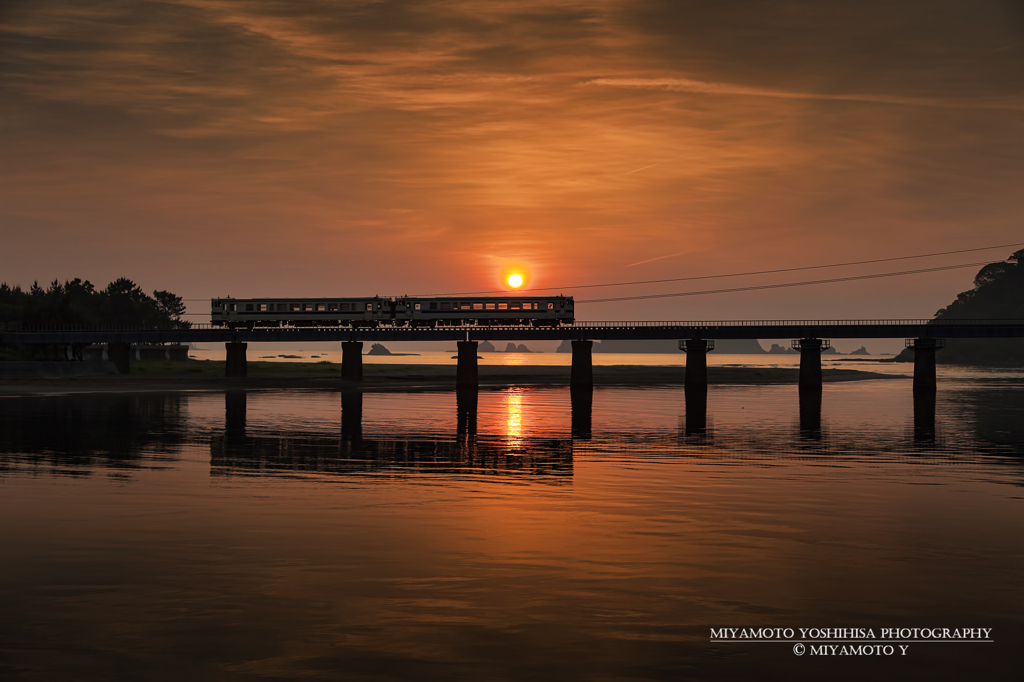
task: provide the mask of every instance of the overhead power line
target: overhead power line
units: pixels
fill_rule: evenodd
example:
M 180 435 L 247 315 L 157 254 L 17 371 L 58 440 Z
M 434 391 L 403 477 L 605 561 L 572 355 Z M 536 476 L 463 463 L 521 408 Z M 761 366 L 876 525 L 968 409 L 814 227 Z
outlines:
M 989 264 L 990 261 L 977 262 L 921 269 L 816 280 L 751 286 L 709 290 L 643 295 L 584 300 L 576 300 L 575 304 L 586 303 L 599 303 L 692 296 L 764 290 L 863 280 L 883 278 L 959 269 Z
M 787 288 L 842 282 L 876 279 L 944 271 L 987 265 L 992 261 L 976 262 L 911 270 L 804 281 L 707 290 L 604 298 L 598 299 L 576 300 L 575 304 L 631 301 L 730 293 Z M 182 316 L 202 316 L 204 313 L 187 313 Z
M 1005 248 L 1024 245 L 1024 242 L 914 255 L 828 264 L 732 273 L 649 280 L 593 284 L 583 284 L 571 286 L 552 286 L 535 289 L 530 291 L 549 291 L 553 290 L 568 291 L 578 289 L 665 283 L 713 279 L 770 274 L 774 274 L 888 262 L 966 253 Z M 427 294 L 418 294 L 418 296 L 455 296 L 500 293 L 508 293 L 507 289 L 458 292 Z
M 578 289 L 665 283 L 784 273 L 898 261 L 958 254 L 1022 246 L 1024 242 L 1014 243 L 913 255 L 837 263 L 755 271 L 661 279 L 597 284 L 584 284 L 569 286 L 551 286 L 542 288 L 522 290 L 535 292 L 556 290 L 567 291 Z M 416 294 L 413 296 L 457 296 L 502 293 L 511 293 L 506 289 L 470 291 L 425 294 Z M 709 291 L 708 293 L 751 290 L 759 288 L 769 288 L 804 285 L 799 283 L 791 283 L 766 287 L 739 288 Z M 833 281 L 846 281 L 876 277 L 896 276 L 900 274 L 911 274 L 911 270 L 906 273 L 871 275 L 831 280 L 820 280 L 821 283 Z M 939 269 L 953 269 L 987 264 L 992 261 L 959 265 Z M 646 298 L 661 296 L 696 295 L 686 292 L 679 294 L 667 294 L 639 297 Z M 632 296 L 619 299 L 595 299 L 587 302 L 602 302 L 606 300 L 633 300 Z M 210 298 L 188 298 L 182 300 L 190 302 L 208 301 Z M 919 272 L 928 272 L 934 270 L 928 269 Z

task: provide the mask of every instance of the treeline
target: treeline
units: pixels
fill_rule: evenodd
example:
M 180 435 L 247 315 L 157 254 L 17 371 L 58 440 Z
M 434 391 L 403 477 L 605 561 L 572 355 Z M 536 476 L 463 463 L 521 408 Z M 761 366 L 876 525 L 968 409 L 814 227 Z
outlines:
M 90 282 L 76 279 L 62 283 L 56 280 L 46 290 L 35 282 L 27 292 L 16 285 L 0 284 L 0 326 L 9 329 L 61 326 L 80 326 L 94 328 L 125 327 L 170 328 L 184 329 L 189 327 L 189 323 L 183 320 L 185 306 L 181 297 L 167 291 L 154 291 L 151 297 L 130 279 L 120 278 L 110 283 L 103 289 L 98 289 Z
M 975 278 L 973 288 L 958 295 L 955 301 L 936 312 L 934 321 L 953 320 L 1024 320 L 1024 248 L 1014 253 L 1005 261 L 992 263 L 983 267 Z M 936 356 L 938 362 L 949 364 L 1004 366 L 1024 366 L 1024 339 L 948 339 L 944 350 L 939 351 Z M 898 356 L 898 360 L 913 360 L 912 351 L 908 350 Z

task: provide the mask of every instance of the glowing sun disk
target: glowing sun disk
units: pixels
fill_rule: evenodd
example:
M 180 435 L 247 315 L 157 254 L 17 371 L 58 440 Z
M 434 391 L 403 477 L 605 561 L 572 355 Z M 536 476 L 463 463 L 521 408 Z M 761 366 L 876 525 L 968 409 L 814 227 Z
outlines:
M 523 279 L 521 275 L 517 274 L 513 274 L 509 276 L 507 281 L 510 287 L 515 288 L 519 288 L 523 283 Z

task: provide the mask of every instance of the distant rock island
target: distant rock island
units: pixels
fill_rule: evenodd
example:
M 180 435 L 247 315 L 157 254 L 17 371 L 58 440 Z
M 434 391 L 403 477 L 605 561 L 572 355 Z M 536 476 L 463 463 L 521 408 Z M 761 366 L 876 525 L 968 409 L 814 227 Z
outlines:
M 374 343 L 366 354 L 366 355 L 385 356 L 418 356 L 418 353 L 393 353 L 383 345 L 378 343 Z
M 794 354 L 798 351 L 796 351 L 790 347 L 785 347 L 781 345 L 777 344 L 772 344 L 770 348 L 767 352 L 769 354 Z
M 522 353 L 533 353 L 525 344 L 520 344 L 518 345 L 512 342 L 508 342 L 506 347 L 502 352 L 511 353 L 509 352 Z M 478 343 L 478 352 L 498 352 L 495 346 L 490 341 L 483 341 Z
M 1024 248 L 1011 254 L 1007 260 L 989 264 L 981 268 L 975 277 L 973 289 L 960 293 L 952 303 L 936 312 L 933 322 L 948 320 L 1024 320 Z M 936 361 L 941 364 L 981 365 L 986 366 L 1024 366 L 1024 339 L 947 339 L 945 349 L 936 352 Z M 893 359 L 898 362 L 913 362 L 913 350 L 907 348 Z
M 850 355 L 870 355 L 869 351 L 863 345 L 859 348 L 851 352 Z
M 595 341 L 592 348 L 593 353 L 642 353 L 679 354 L 678 340 L 608 340 L 600 342 Z M 762 354 L 766 352 L 760 345 L 757 340 L 751 339 L 744 340 L 716 340 L 714 352 L 724 354 Z M 571 340 L 563 340 L 555 352 L 561 353 L 571 353 Z
M 680 354 L 677 340 L 607 340 L 599 343 L 595 342 L 593 349 L 594 353 L 651 353 Z M 741 339 L 737 340 L 715 340 L 715 348 L 712 352 L 722 354 L 764 354 L 765 352 L 756 339 Z

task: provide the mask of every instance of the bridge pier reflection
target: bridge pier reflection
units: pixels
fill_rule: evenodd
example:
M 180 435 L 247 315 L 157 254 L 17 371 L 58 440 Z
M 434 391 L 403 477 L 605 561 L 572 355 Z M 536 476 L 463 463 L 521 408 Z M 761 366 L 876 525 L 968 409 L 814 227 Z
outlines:
M 822 391 L 819 385 L 816 391 L 813 387 L 807 389 L 801 386 L 799 390 L 799 423 L 801 436 L 808 439 L 817 440 L 821 438 Z
M 571 439 L 576 440 L 589 440 L 592 436 L 593 385 L 589 386 L 574 386 L 570 388 L 571 412 Z
M 913 395 L 914 407 L 914 440 L 918 442 L 929 443 L 934 441 L 936 436 L 936 391 L 915 391 Z
M 342 380 L 347 381 L 359 382 L 363 380 L 362 351 L 363 343 L 355 341 L 347 341 L 341 343 L 342 349 Z
M 459 440 L 473 440 L 477 433 L 478 391 L 475 387 L 458 387 L 456 391 L 457 425 L 457 433 Z
M 702 387 L 691 388 L 687 387 L 684 391 L 685 399 L 685 435 L 690 436 L 701 436 L 707 434 L 707 388 L 706 384 Z
M 225 427 L 224 432 L 226 444 L 230 447 L 235 447 L 245 444 L 246 432 L 247 392 L 239 390 L 225 392 Z
M 341 395 L 341 433 L 342 441 L 351 444 L 358 444 L 362 439 L 362 420 L 363 392 L 358 390 L 342 390 Z

